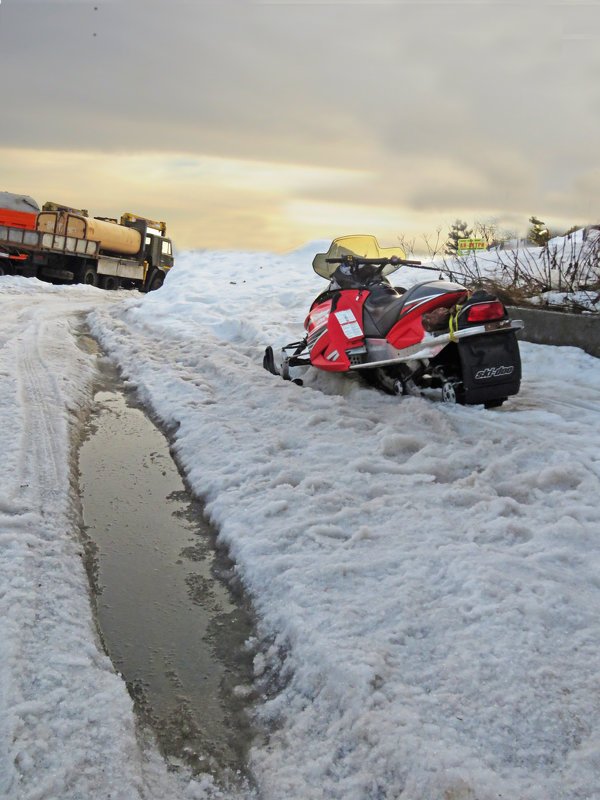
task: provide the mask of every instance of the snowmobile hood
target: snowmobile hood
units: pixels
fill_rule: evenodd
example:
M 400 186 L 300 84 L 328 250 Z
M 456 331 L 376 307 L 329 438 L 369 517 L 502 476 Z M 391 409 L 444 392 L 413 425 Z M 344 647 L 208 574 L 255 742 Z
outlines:
M 401 247 L 381 248 L 374 235 L 349 235 L 336 238 L 332 242 L 327 252 L 317 254 L 313 261 L 314 272 L 329 280 L 339 265 L 338 263 L 328 263 L 326 259 L 339 258 L 344 256 L 353 255 L 365 258 L 390 258 L 394 256 L 404 260 L 407 256 Z M 381 274 L 386 275 L 398 269 L 400 265 L 388 264 L 383 267 Z

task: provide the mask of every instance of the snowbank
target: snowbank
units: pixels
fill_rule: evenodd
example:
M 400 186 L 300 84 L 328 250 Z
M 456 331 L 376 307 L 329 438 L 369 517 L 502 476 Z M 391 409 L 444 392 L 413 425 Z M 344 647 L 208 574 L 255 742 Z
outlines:
M 306 254 L 185 253 L 159 292 L 96 312 L 90 320 L 95 334 L 172 433 L 176 455 L 222 533 L 259 614 L 262 651 L 256 659 L 256 678 L 265 698 L 257 713 L 272 731 L 268 743 L 254 746 L 253 764 L 261 797 L 313 799 L 518 797 L 522 800 L 596 797 L 600 761 L 600 712 L 596 703 L 600 597 L 598 531 L 600 369 L 597 361 L 575 349 L 523 345 L 524 379 L 522 391 L 499 411 L 446 406 L 421 398 L 389 398 L 342 377 L 309 374 L 304 388 L 280 381 L 260 368 L 263 348 L 299 337 L 310 300 L 325 283 L 312 274 Z M 406 284 L 417 276 L 397 275 Z

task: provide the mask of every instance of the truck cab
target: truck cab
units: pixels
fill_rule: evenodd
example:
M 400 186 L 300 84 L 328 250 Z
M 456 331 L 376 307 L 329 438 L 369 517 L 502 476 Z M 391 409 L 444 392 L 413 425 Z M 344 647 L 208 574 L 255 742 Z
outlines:
M 162 284 L 167 273 L 174 264 L 173 249 L 171 240 L 161 235 L 157 235 L 149 229 L 146 234 L 144 254 L 145 260 L 149 266 L 146 279 L 146 285 L 148 291 L 159 288 Z
M 140 232 L 144 242 L 140 255 L 147 266 L 144 282 L 145 291 L 150 291 L 160 288 L 168 271 L 172 268 L 174 261 L 172 240 L 166 237 L 166 223 L 152 220 L 129 213 L 124 213 L 119 223 L 124 226 L 134 228 Z

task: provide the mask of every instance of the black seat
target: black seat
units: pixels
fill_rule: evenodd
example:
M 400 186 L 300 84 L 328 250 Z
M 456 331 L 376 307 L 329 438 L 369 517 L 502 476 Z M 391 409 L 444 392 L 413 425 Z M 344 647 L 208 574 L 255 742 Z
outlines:
M 405 296 L 398 293 L 391 285 L 382 283 L 370 287 L 370 292 L 363 306 L 363 322 L 365 337 L 384 338 L 400 318 L 405 302 Z

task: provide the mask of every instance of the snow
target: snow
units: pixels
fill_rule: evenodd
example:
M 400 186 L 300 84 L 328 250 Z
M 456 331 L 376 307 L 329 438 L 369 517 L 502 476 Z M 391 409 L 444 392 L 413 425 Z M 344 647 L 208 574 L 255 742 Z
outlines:
M 126 688 L 100 649 L 93 625 L 75 528 L 77 512 L 68 440 L 74 441 L 92 397 L 94 357 L 77 346 L 75 327 L 85 313 L 93 334 L 170 433 L 176 457 L 218 528 L 258 614 L 255 678 L 262 699 L 256 713 L 271 735 L 253 746 L 251 763 L 260 799 L 347 800 L 486 800 L 499 797 L 529 800 L 600 798 L 600 679 L 597 668 L 600 631 L 599 448 L 600 367 L 597 360 L 576 349 L 522 344 L 522 391 L 498 410 L 445 405 L 427 398 L 391 398 L 344 376 L 307 373 L 304 387 L 282 381 L 261 369 L 265 344 L 282 345 L 299 337 L 310 301 L 326 284 L 309 269 L 313 254 L 328 247 L 320 241 L 289 255 L 201 252 L 181 254 L 161 290 L 145 296 L 132 292 L 111 294 L 89 287 L 53 287 L 17 278 L 0 278 L 4 312 L 0 327 L 1 414 L 0 441 L 6 467 L 0 498 L 0 644 L 0 789 L 7 798 L 62 797 L 184 798 L 241 797 L 238 792 L 165 769 L 153 745 L 139 741 Z M 432 275 L 404 269 L 392 279 L 403 286 Z

